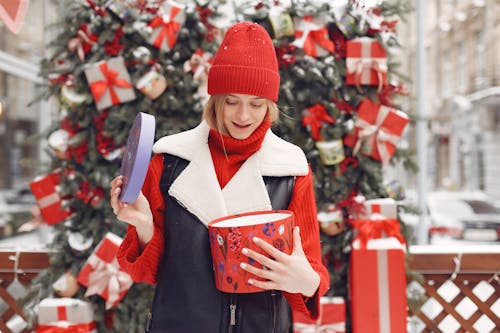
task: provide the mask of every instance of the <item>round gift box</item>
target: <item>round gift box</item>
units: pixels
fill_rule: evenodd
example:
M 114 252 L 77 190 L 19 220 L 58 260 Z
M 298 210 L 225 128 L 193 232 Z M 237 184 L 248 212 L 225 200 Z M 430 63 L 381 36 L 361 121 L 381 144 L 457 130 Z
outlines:
M 135 118 L 130 131 L 122 161 L 121 168 L 121 175 L 123 175 L 123 182 L 122 191 L 119 199 L 121 202 L 130 203 L 135 202 L 142 188 L 149 164 L 154 139 L 155 129 L 155 118 L 151 115 L 141 112 L 139 112 Z
M 254 212 L 223 217 L 210 222 L 208 226 L 216 288 L 221 291 L 232 293 L 244 293 L 261 292 L 262 289 L 248 283 L 250 278 L 263 280 L 244 270 L 239 265 L 243 262 L 262 269 L 262 265 L 240 252 L 246 247 L 269 257 L 269 255 L 253 242 L 253 237 L 257 237 L 271 244 L 276 248 L 287 254 L 292 253 L 292 231 L 294 224 L 293 212 L 284 210 Z

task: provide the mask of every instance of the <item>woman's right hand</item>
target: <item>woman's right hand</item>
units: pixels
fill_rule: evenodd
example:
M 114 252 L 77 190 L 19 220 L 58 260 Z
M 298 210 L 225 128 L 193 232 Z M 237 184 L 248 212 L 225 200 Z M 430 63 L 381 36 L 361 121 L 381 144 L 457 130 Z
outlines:
M 123 182 L 123 176 L 120 175 L 111 181 L 110 198 L 110 203 L 114 213 L 118 219 L 131 225 L 135 226 L 141 243 L 145 244 L 153 237 L 153 216 L 148 201 L 141 191 L 137 199 L 134 203 L 123 203 L 119 201 L 119 197 L 122 190 Z

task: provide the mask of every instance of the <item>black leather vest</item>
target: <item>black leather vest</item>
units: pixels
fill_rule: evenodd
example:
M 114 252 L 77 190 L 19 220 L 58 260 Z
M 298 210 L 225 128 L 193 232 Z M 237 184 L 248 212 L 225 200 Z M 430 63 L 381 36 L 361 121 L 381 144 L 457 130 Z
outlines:
M 159 276 L 148 327 L 150 333 L 291 333 L 291 318 L 289 305 L 279 291 L 269 291 L 245 294 L 231 294 L 218 291 L 215 285 L 207 227 L 168 194 L 168 188 L 189 162 L 173 155 L 164 154 L 164 171 L 159 185 L 165 198 L 164 251 L 158 272 Z M 290 201 L 295 177 L 263 177 L 273 209 L 287 209 Z

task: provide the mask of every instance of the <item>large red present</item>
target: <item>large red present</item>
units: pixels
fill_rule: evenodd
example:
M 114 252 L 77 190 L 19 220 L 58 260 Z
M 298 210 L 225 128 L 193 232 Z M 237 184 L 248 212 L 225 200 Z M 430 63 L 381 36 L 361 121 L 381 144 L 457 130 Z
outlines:
M 307 316 L 301 312 L 293 311 L 292 315 L 293 323 L 293 333 L 345 333 L 345 328 L 346 312 L 344 299 L 341 297 L 321 297 L 320 302 L 320 317 L 316 320 L 312 320 Z
M 62 201 L 59 193 L 60 175 L 57 171 L 44 176 L 35 178 L 30 184 L 30 188 L 36 199 L 41 212 L 42 217 L 47 224 L 52 225 L 59 223 L 71 215 L 72 212 L 68 209 L 63 209 L 61 203 Z
M 77 277 L 78 282 L 87 288 L 85 296 L 97 294 L 106 299 L 106 309 L 113 307 L 123 298 L 133 283 L 131 276 L 120 269 L 116 255 L 123 239 L 112 233 L 108 232 L 98 245 L 81 270 Z
M 361 85 L 373 85 L 377 86 L 380 91 L 382 86 L 386 84 L 387 64 L 387 54 L 385 49 L 377 40 L 367 37 L 361 37 L 350 40 L 346 42 L 346 84 L 351 85 L 356 85 L 359 89 Z
M 84 71 L 94 99 L 97 109 L 101 110 L 111 106 L 121 104 L 136 99 L 133 84 L 132 86 L 130 76 L 126 68 L 123 57 L 115 57 L 109 59 L 106 61 L 102 61 L 89 65 Z
M 397 238 L 389 237 L 390 238 L 370 239 L 364 247 L 359 239 L 354 241 L 350 262 L 349 286 L 351 298 L 352 333 L 399 333 L 407 331 L 407 305 L 405 259 L 404 246 Z
M 393 108 L 373 102 L 369 99 L 365 99 L 360 105 L 357 112 L 358 118 L 355 123 L 354 131 L 344 137 L 344 144 L 351 147 L 354 147 L 353 152 L 354 155 L 361 151 L 361 153 L 384 163 L 388 163 L 396 150 L 396 146 L 405 128 L 409 121 L 408 114 Z
M 149 36 L 148 41 L 149 43 L 157 48 L 168 52 L 174 47 L 177 41 L 177 36 L 180 29 L 186 20 L 185 5 L 171 1 L 166 1 L 159 11 L 157 16 L 152 19 L 148 25 L 153 29 L 153 33 Z
M 38 326 L 36 329 L 36 333 L 55 332 L 79 332 L 83 333 L 87 332 L 92 333 L 97 333 L 96 323 L 94 321 L 92 308 L 90 304 L 82 300 L 71 298 L 46 298 L 40 302 L 38 312 Z

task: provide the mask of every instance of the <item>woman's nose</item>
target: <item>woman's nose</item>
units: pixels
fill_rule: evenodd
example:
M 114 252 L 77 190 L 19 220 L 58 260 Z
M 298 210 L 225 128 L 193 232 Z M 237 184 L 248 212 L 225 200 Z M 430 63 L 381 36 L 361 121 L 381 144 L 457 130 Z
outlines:
M 250 115 L 250 110 L 248 106 L 243 103 L 242 103 L 237 113 L 239 120 L 245 120 L 249 119 Z

